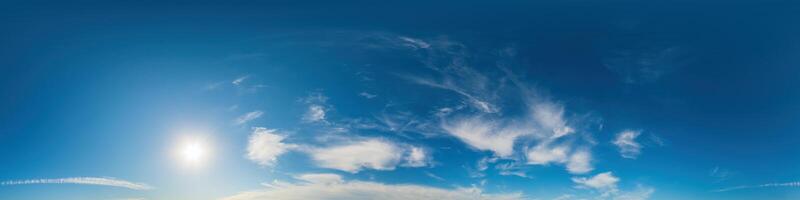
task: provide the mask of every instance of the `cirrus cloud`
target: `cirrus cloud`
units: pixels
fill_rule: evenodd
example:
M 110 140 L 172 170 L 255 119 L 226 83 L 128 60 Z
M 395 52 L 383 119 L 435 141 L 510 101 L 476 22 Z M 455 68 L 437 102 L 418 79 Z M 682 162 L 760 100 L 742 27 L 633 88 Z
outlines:
M 153 189 L 153 187 L 143 183 L 136 183 L 124 180 L 114 178 L 104 177 L 70 177 L 72 178 L 43 179 L 16 180 L 0 182 L 0 185 L 7 186 L 16 185 L 39 184 L 74 184 L 93 185 L 97 185 L 117 187 L 130 189 L 135 190 L 148 190 Z
M 397 144 L 381 139 L 368 139 L 364 140 L 328 147 L 318 148 L 308 148 L 306 151 L 317 165 L 321 167 L 341 170 L 352 173 L 356 173 L 364 169 L 385 170 L 394 170 L 398 165 L 403 164 L 410 167 L 420 167 L 428 165 L 428 156 L 425 151 L 420 148 Z
M 617 134 L 616 138 L 612 143 L 619 148 L 620 153 L 623 158 L 634 159 L 638 157 L 641 153 L 642 145 L 636 141 L 637 137 L 642 133 L 640 131 L 626 130 Z
M 295 145 L 283 143 L 285 136 L 279 135 L 276 130 L 259 127 L 255 127 L 248 141 L 246 158 L 263 166 L 270 166 L 274 164 L 277 159 L 277 157 L 289 151 Z

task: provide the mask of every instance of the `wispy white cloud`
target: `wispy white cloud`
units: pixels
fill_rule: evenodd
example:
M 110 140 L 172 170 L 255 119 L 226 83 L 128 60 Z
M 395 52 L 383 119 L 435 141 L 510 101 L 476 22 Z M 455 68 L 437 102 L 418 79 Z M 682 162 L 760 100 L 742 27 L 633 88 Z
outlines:
M 102 177 L 73 177 L 71 178 L 47 179 L 40 179 L 18 180 L 6 181 L 0 182 L 0 185 L 7 186 L 15 185 L 36 184 L 74 184 L 97 185 L 108 186 L 125 188 L 135 190 L 148 190 L 153 189 L 153 187 L 143 183 L 136 183 L 124 180 L 114 178 Z
M 408 37 L 400 36 L 399 39 L 405 42 L 404 45 L 412 48 L 419 49 L 426 49 L 430 47 L 431 45 L 428 43 L 420 39 L 417 39 Z
M 720 182 L 724 181 L 728 179 L 731 173 L 728 169 L 720 168 L 719 166 L 715 166 L 709 173 L 709 176 L 713 177 L 715 180 L 716 178 L 715 182 Z
M 326 108 L 321 105 L 309 105 L 307 112 L 303 115 L 303 120 L 309 122 L 315 122 L 324 121 L 326 116 L 326 112 L 325 109 Z
M 377 97 L 377 95 L 376 94 L 372 94 L 367 92 L 362 92 L 358 94 L 360 95 L 358 96 L 361 96 L 365 98 L 370 99 Z
M 573 177 L 572 181 L 578 185 L 574 187 L 582 189 L 587 189 L 598 192 L 600 196 L 593 199 L 633 200 L 648 200 L 655 191 L 654 188 L 637 184 L 636 189 L 630 190 L 619 190 L 618 183 L 620 182 L 620 178 L 614 176 L 612 172 L 604 172 L 591 177 Z
M 592 157 L 588 150 L 576 150 L 571 156 L 566 164 L 567 171 L 573 174 L 580 174 L 587 173 L 593 170 L 592 163 L 591 165 Z
M 395 133 L 403 137 L 410 138 L 410 133 L 417 134 L 427 137 L 435 136 L 442 131 L 440 131 L 435 121 L 430 120 L 423 116 L 420 116 L 410 111 L 402 105 L 390 104 L 386 105 L 380 113 L 374 115 L 374 121 L 369 128 L 384 131 Z M 359 126 L 366 127 L 362 125 L 368 125 L 363 123 Z
M 615 195 L 613 199 L 616 200 L 645 200 L 650 199 L 650 198 L 655 191 L 655 189 L 651 187 L 647 187 L 639 185 L 635 190 L 631 191 L 627 191 L 621 192 L 617 195 Z
M 230 83 L 237 86 L 239 86 L 240 85 L 251 76 L 247 75 L 243 75 L 245 76 L 241 76 L 235 79 Z
M 536 146 L 527 152 L 527 160 L 529 164 L 540 165 L 547 165 L 551 163 L 563 163 L 567 162 L 569 150 L 568 146 L 561 146 L 549 147 L 545 144 Z
M 666 144 L 665 140 L 657 135 L 652 133 L 650 134 L 649 135 L 650 141 L 651 141 L 657 145 L 660 146 L 665 146 Z
M 475 149 L 493 151 L 497 156 L 504 157 L 508 157 L 512 155 L 514 150 L 514 145 L 517 138 L 532 133 L 519 125 L 513 125 L 505 126 L 497 122 L 477 116 L 451 120 L 453 122 L 444 122 L 441 127 L 448 133 L 454 136 Z
M 413 167 L 422 167 L 427 166 L 431 163 L 430 159 L 431 159 L 428 152 L 427 153 L 425 149 L 418 147 L 410 147 L 407 152 L 407 155 L 405 159 L 407 161 L 403 164 L 406 166 Z
M 567 118 L 564 106 L 543 96 L 523 83 L 508 69 L 498 64 L 498 68 L 506 75 L 501 77 L 490 77 L 471 67 L 471 63 L 467 56 L 467 48 L 462 44 L 446 40 L 430 41 L 425 55 L 420 55 L 422 64 L 435 73 L 431 77 L 409 76 L 403 77 L 416 84 L 447 90 L 458 94 L 463 100 L 462 104 L 471 109 L 453 109 L 457 106 L 447 106 L 435 112 L 435 116 L 441 120 L 440 127 L 444 132 L 457 138 L 475 150 L 490 151 L 496 156 L 506 159 L 516 159 L 518 149 L 531 150 L 524 153 L 530 165 L 544 165 L 555 164 L 564 165 L 570 173 L 577 174 L 592 171 L 590 147 L 594 143 L 587 141 L 588 136 L 577 136 L 575 128 Z M 503 113 L 500 105 L 506 97 L 502 98 L 498 92 L 507 89 L 505 85 L 509 80 L 515 85 L 524 109 L 523 115 Z M 506 50 L 500 53 L 504 55 L 513 56 L 513 50 Z M 501 63 L 510 58 L 503 57 L 498 63 Z M 582 142 L 565 142 L 578 140 Z
M 800 187 L 800 182 L 787 182 L 783 183 L 771 183 L 756 185 L 745 185 L 732 187 L 713 190 L 713 192 L 724 192 L 737 190 L 748 189 L 760 188 L 775 187 Z
M 304 174 L 294 177 L 297 179 L 305 181 L 309 183 L 316 184 L 339 184 L 344 182 L 343 178 L 339 175 L 338 174 L 324 173 L 312 173 L 310 174 Z
M 476 93 L 473 89 L 466 88 L 468 89 L 463 88 L 451 80 L 440 82 L 433 80 L 416 77 L 406 77 L 411 81 L 418 84 L 440 89 L 449 90 L 456 93 L 461 95 L 466 98 L 467 103 L 472 107 L 480 111 L 487 113 L 495 113 L 500 112 L 500 108 L 495 104 L 494 104 L 489 101 L 489 97 L 482 97 L 487 94 Z M 484 86 L 472 86 L 475 87 L 486 87 Z
M 254 127 L 248 141 L 246 158 L 263 166 L 270 166 L 275 164 L 277 157 L 289 151 L 295 145 L 283 143 L 285 136 L 278 134 L 276 130 L 259 127 Z
M 405 166 L 414 167 L 419 167 L 426 166 L 427 155 L 420 148 L 414 147 L 408 147 L 390 142 L 382 139 L 367 139 L 365 140 L 352 142 L 345 144 L 322 148 L 309 148 L 306 150 L 317 165 L 321 167 L 341 170 L 352 173 L 356 173 L 364 169 L 385 170 L 393 170 L 405 161 Z
M 324 184 L 311 182 L 307 184 L 284 184 L 268 189 L 243 192 L 233 196 L 222 199 L 225 200 L 270 200 L 274 199 L 291 200 L 341 200 L 345 199 L 352 200 L 367 200 L 371 199 L 392 200 L 407 200 L 411 199 L 420 200 L 433 200 L 448 199 L 471 200 L 515 200 L 524 199 L 520 193 L 495 194 L 488 194 L 477 188 L 466 188 L 446 189 L 426 186 L 405 184 L 406 185 L 393 185 L 374 182 L 358 181 L 347 181 L 340 183 Z
M 451 91 L 465 98 L 467 104 L 479 111 L 486 113 L 495 113 L 500 112 L 500 108 L 495 101 L 500 97 L 492 87 L 501 83 L 494 82 L 488 77 L 469 66 L 468 58 L 465 46 L 460 43 L 447 40 L 437 40 L 429 42 L 421 39 L 416 39 L 405 37 L 400 37 L 400 41 L 401 46 L 425 50 L 420 55 L 422 64 L 429 69 L 436 73 L 436 77 L 404 76 L 407 79 L 414 83 L 440 89 Z
M 626 130 L 617 134 L 616 138 L 612 143 L 617 146 L 620 152 L 621 156 L 625 158 L 634 159 L 638 157 L 641 153 L 642 145 L 636 141 L 637 137 L 642 133 L 640 131 Z
M 248 122 L 258 118 L 262 116 L 263 112 L 258 110 L 250 112 L 249 112 L 236 118 L 233 122 L 237 125 L 242 125 Z
M 550 102 L 544 101 L 536 102 L 532 104 L 532 113 L 533 118 L 538 124 L 541 128 L 553 133 L 550 135 L 551 139 L 556 139 L 572 133 L 574 132 L 573 128 L 567 126 L 567 122 L 564 118 L 564 107 L 560 105 Z
M 537 165 L 564 164 L 567 170 L 567 171 L 573 174 L 581 174 L 589 172 L 593 170 L 591 153 L 587 150 L 583 149 L 576 150 L 572 150 L 570 146 L 566 145 L 561 145 L 551 146 L 547 143 L 543 143 L 532 148 L 527 151 L 527 158 L 528 164 Z
M 605 196 L 607 196 L 618 192 L 617 184 L 620 179 L 612 174 L 612 172 L 603 172 L 605 173 L 600 173 L 594 176 L 589 178 L 583 177 L 576 177 L 572 178 L 572 182 L 576 183 L 578 188 L 594 189 L 600 192 Z
M 327 104 L 328 97 L 319 92 L 313 92 L 307 97 L 301 100 L 308 105 L 308 107 L 302 118 L 303 121 L 311 123 L 316 122 L 326 122 L 326 118 L 327 112 L 331 107 Z
M 445 179 L 437 175 L 427 171 L 424 172 L 426 176 L 430 177 L 439 181 L 445 181 Z
M 499 170 L 498 171 L 498 174 L 505 176 L 516 176 L 526 178 L 530 178 L 530 176 L 524 171 L 526 170 L 521 169 L 520 165 L 515 162 L 509 162 L 507 163 L 502 163 L 495 165 L 495 169 Z

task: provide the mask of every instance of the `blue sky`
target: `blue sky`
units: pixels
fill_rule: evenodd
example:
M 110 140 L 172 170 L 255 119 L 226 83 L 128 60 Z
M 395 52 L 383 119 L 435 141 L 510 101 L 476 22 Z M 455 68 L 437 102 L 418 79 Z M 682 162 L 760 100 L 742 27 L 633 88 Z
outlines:
M 800 4 L 791 1 L 710 3 L 561 1 L 509 2 L 395 2 L 379 4 L 352 3 L 272 2 L 207 3 L 129 2 L 9 2 L 0 3 L 0 146 L 0 199 L 538 199 L 666 200 L 671 199 L 800 199 L 800 134 L 800 92 L 798 88 L 800 44 Z

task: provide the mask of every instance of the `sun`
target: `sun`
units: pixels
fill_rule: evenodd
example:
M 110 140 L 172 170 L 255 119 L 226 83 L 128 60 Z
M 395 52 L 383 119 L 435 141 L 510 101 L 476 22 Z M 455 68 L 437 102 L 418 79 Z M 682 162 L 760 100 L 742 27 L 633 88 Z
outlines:
M 185 164 L 191 166 L 199 166 L 203 164 L 208 158 L 210 153 L 210 149 L 208 145 L 204 139 L 200 138 L 187 138 L 180 142 L 177 146 L 177 156 L 180 161 Z
M 206 155 L 206 148 L 201 143 L 197 142 L 193 142 L 186 144 L 182 147 L 181 152 L 182 158 L 187 162 L 198 162 L 202 160 Z

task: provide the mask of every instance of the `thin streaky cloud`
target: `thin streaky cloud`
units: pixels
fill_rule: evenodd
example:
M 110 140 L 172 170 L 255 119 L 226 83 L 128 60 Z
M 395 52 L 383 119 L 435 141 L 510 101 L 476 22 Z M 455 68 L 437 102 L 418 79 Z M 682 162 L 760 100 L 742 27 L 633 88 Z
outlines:
M 713 190 L 713 192 L 724 192 L 737 190 L 746 189 L 762 188 L 773 187 L 800 187 L 800 181 L 796 182 L 776 183 L 770 183 L 758 185 L 745 185 L 733 187 L 725 188 L 721 189 Z
M 446 181 L 445 179 L 437 175 L 427 171 L 424 172 L 426 176 L 430 177 L 439 181 Z
M 153 189 L 153 187 L 143 183 L 136 183 L 118 179 L 114 178 L 88 177 L 70 177 L 72 178 L 45 179 L 14 180 L 8 181 L 0 182 L 0 185 L 5 186 L 19 185 L 38 184 L 73 184 L 96 185 L 118 187 L 130 189 L 135 190 L 148 190 Z
M 372 94 L 367 92 L 362 92 L 358 94 L 360 95 L 358 96 L 361 96 L 365 98 L 370 99 L 377 97 L 377 95 L 376 94 Z
M 246 76 L 242 76 L 233 80 L 231 83 L 238 86 L 239 85 L 241 85 L 245 80 L 249 78 L 249 75 L 244 75 Z
M 641 135 L 641 131 L 626 130 L 617 134 L 616 139 L 612 143 L 618 147 L 620 154 L 623 158 L 636 159 L 641 153 L 642 145 L 635 140 Z
M 263 114 L 263 112 L 258 110 L 250 112 L 238 117 L 234 120 L 234 122 L 236 125 L 241 125 L 258 118 L 262 116 Z

